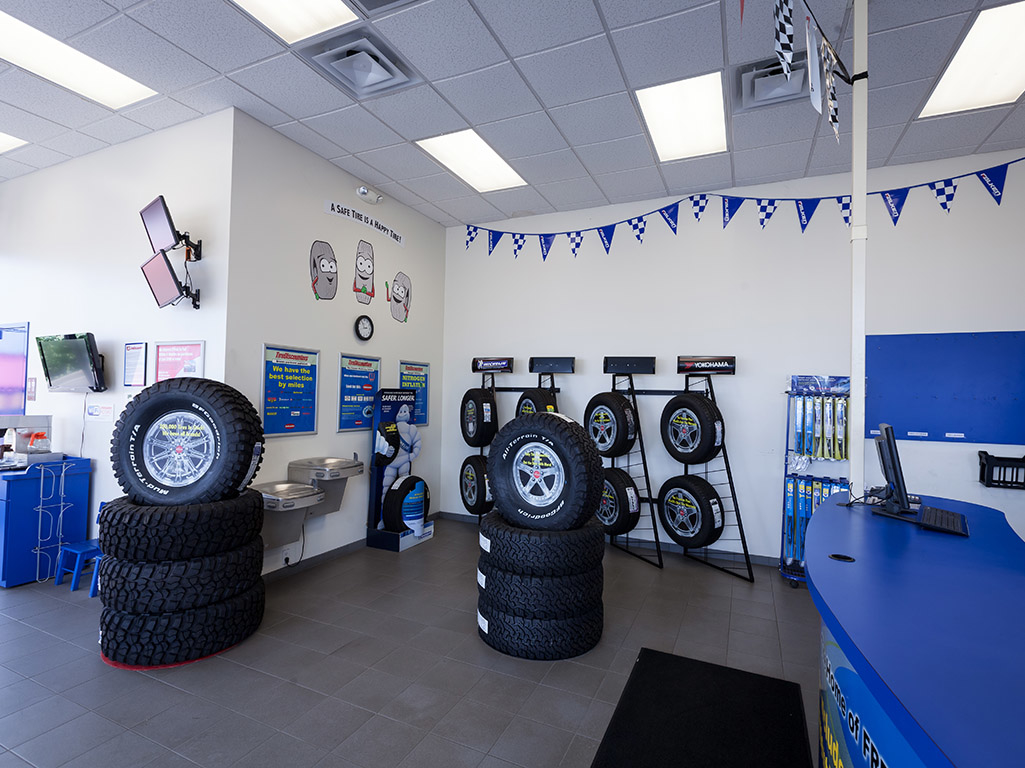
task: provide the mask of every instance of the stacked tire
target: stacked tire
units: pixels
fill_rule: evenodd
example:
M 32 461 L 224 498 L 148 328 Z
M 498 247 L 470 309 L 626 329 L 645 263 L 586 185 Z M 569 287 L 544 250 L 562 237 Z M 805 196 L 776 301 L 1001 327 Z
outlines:
M 98 567 L 101 600 L 100 645 L 104 660 L 119 667 L 148 668 L 181 664 L 216 654 L 242 641 L 258 629 L 264 613 L 265 589 L 261 575 L 263 560 L 263 501 L 260 492 L 246 489 L 261 463 L 264 439 L 258 413 L 242 394 L 222 383 L 198 378 L 181 378 L 162 381 L 142 391 L 128 405 L 114 428 L 111 453 L 115 476 L 126 495 L 105 504 L 99 515 L 100 546 L 105 554 Z
M 493 441 L 488 458 L 488 473 L 497 508 L 481 519 L 478 571 L 478 632 L 486 644 L 506 654 L 529 659 L 555 660 L 577 656 L 595 647 L 603 630 L 603 574 L 604 534 L 602 525 L 594 515 L 602 495 L 603 477 L 600 455 L 582 427 L 559 413 L 539 412 L 516 418 L 500 430 Z

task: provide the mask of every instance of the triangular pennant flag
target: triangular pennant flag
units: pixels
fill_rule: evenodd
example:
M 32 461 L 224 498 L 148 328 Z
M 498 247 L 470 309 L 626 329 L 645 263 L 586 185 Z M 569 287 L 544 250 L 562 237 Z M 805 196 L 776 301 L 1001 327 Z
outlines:
M 528 235 L 517 233 L 512 233 L 513 247 L 513 253 L 515 259 L 518 255 L 526 241 Z
M 603 245 L 607 253 L 609 252 L 613 238 L 616 226 L 616 223 L 602 227 L 596 228 L 599 234 Z
M 571 252 L 574 257 L 575 258 L 582 243 L 583 233 L 580 231 L 566 233 L 570 243 L 571 248 Z
M 771 217 L 775 211 L 777 206 L 777 201 L 773 199 L 758 199 L 757 201 L 759 209 L 759 222 L 763 230 L 766 223 Z
M 745 0 L 740 0 L 740 19 L 741 25 L 743 22 L 744 11 L 745 5 Z
M 490 256 L 493 253 L 494 249 L 505 233 L 492 230 L 488 230 L 488 252 Z
M 835 197 L 840 209 L 845 224 L 848 228 L 851 226 L 851 196 L 846 196 Z
M 643 237 L 646 226 L 646 221 L 644 216 L 640 216 L 628 220 L 628 222 L 632 228 L 635 235 L 639 243 L 643 243 Z
M 955 194 L 957 185 L 955 179 L 947 179 L 928 183 L 929 188 L 933 191 L 941 207 L 945 212 L 949 213 Z
M 776 0 L 774 13 L 775 31 L 775 51 L 787 80 L 790 80 L 794 46 L 793 5 L 793 0 Z
M 1005 164 L 980 171 L 976 173 L 977 176 L 999 205 L 1001 201 L 1008 165 L 1006 162 Z
M 811 52 L 819 52 L 820 44 L 820 37 L 818 28 L 812 21 L 810 15 L 806 17 L 806 49 L 808 53 L 807 60 L 809 84 L 809 96 L 813 107 L 820 115 L 822 112 L 821 60 Z
M 542 259 L 544 262 L 546 259 L 552 244 L 557 234 L 542 234 L 537 237 L 539 237 Z
M 704 194 L 697 195 L 692 195 L 690 198 L 692 205 L 692 211 L 696 220 L 700 221 L 700 218 L 706 207 L 708 202 L 708 195 Z
M 745 198 L 739 197 L 735 197 L 723 196 L 723 228 L 724 230 L 730 221 L 744 201 Z
M 884 191 L 879 193 L 890 216 L 895 227 L 900 216 L 910 188 L 902 188 L 888 191 Z
M 677 233 L 677 229 L 679 210 L 679 201 L 659 210 L 659 212 L 675 234 Z
M 838 102 L 836 96 L 835 78 L 834 71 L 837 62 L 834 50 L 823 41 L 821 45 L 821 56 L 825 82 L 825 90 L 828 113 L 828 121 L 833 130 L 837 142 L 839 145 L 838 110 Z
M 467 225 L 466 230 L 466 249 L 468 249 L 470 245 L 476 238 L 479 232 L 479 227 Z
M 821 199 L 819 198 L 812 198 L 810 199 L 799 199 L 795 201 L 797 213 L 801 227 L 802 233 L 804 233 Z

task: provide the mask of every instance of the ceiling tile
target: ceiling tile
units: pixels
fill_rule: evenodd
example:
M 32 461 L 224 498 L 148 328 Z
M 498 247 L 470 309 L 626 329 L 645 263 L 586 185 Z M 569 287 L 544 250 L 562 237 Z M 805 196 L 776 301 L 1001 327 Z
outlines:
M 530 184 L 534 185 L 585 177 L 588 173 L 572 150 L 565 149 L 551 152 L 509 160 L 511 166 Z
M 727 54 L 730 65 L 749 63 L 774 57 L 774 2 L 750 2 L 745 5 L 743 22 L 740 18 L 740 3 L 728 2 L 724 5 L 727 33 Z M 817 0 L 814 4 L 815 16 L 827 37 L 834 43 L 841 39 L 840 34 L 848 0 Z M 795 51 L 806 50 L 805 39 L 804 9 L 799 1 L 794 4 L 795 41 Z
M 973 147 L 983 142 L 995 128 L 1011 111 L 1007 106 L 974 112 L 932 118 L 914 121 L 908 128 L 897 147 L 896 154 L 916 154 L 936 150 L 943 150 L 971 145 Z
M 54 137 L 67 131 L 66 126 L 48 120 L 9 104 L 0 101 L 0 129 L 23 140 L 33 142 L 40 142 Z M 5 77 L 0 77 L 0 94 L 3 94 L 3 85 Z
M 352 100 L 339 89 L 331 84 L 293 54 L 289 53 L 259 63 L 230 74 L 230 79 L 291 116 L 298 119 L 325 113 L 352 104 Z
M 154 2 L 128 10 L 128 15 L 219 72 L 225 73 L 285 51 L 284 47 L 267 32 L 248 18 L 234 5 L 223 0 L 176 0 L 172 3 Z
M 592 0 L 562 0 L 553 3 L 549 0 L 475 0 L 475 5 L 498 38 L 512 56 L 519 56 L 602 33 L 603 29 Z
M 428 218 L 446 227 L 461 225 L 462 223 L 441 210 L 435 206 L 428 203 L 413 205 L 412 208 Z
M 347 155 L 349 156 L 336 157 L 331 160 L 333 164 L 346 171 L 362 182 L 369 185 L 377 187 L 391 180 L 378 170 L 370 166 L 355 156 Z
M 76 0 L 72 3 L 62 0 L 4 0 L 2 10 L 29 25 L 51 36 L 63 41 L 67 38 L 91 27 L 116 13 L 115 8 L 101 0 Z
M 607 200 L 597 184 L 589 177 L 535 185 L 539 192 L 553 205 L 560 210 L 576 208 L 592 205 L 602 205 L 607 204 Z
M 401 137 L 364 109 L 357 105 L 316 117 L 307 119 L 302 122 L 352 154 L 401 142 Z
M 792 179 L 803 176 L 811 148 L 812 142 L 808 140 L 774 146 L 770 151 L 760 149 L 734 152 L 734 177 L 737 184 L 747 183 L 748 179 L 778 174 L 788 174 Z
M 902 0 L 898 2 L 874 2 L 869 17 L 869 33 L 873 33 L 959 13 L 974 9 L 975 3 L 958 0 Z
M 76 95 L 48 81 L 19 69 L 14 69 L 0 77 L 0 101 L 7 103 L 38 115 L 59 124 L 74 128 L 103 118 L 112 114 L 110 110 L 82 97 Z
M 584 166 L 593 174 L 601 174 L 654 165 L 654 158 L 645 136 L 635 136 L 622 139 L 577 147 L 577 153 Z
M 413 206 L 424 204 L 426 202 L 420 196 L 410 191 L 397 182 L 388 182 L 377 185 L 377 189 L 384 195 L 386 199 L 390 198 L 404 205 Z
M 437 174 L 445 170 L 430 158 L 427 154 L 415 146 L 407 143 L 401 143 L 379 149 L 372 150 L 358 154 L 358 158 L 393 179 L 400 181 L 411 178 L 418 178 Z
M 36 169 L 32 166 L 12 160 L 5 155 L 0 155 L 0 178 L 9 179 L 24 175 L 30 173 Z
M 828 134 L 821 133 L 817 139 L 810 160 L 810 168 L 816 169 L 839 167 L 844 171 L 850 171 L 852 166 L 851 133 L 841 133 L 839 144 L 830 130 Z M 885 160 L 891 153 L 903 130 L 903 126 L 888 126 L 868 130 L 868 159 L 872 161 Z
M 437 175 L 402 181 L 402 185 L 414 193 L 427 200 L 435 202 L 463 197 L 474 192 L 471 188 L 448 173 L 435 174 Z
M 503 158 L 507 160 L 525 156 L 539 154 L 565 148 L 567 144 L 545 112 L 540 112 L 478 126 L 477 131 L 492 148 Z
M 595 176 L 595 180 L 612 203 L 628 198 L 635 199 L 639 196 L 651 199 L 661 197 L 666 194 L 666 187 L 658 170 L 654 167 L 646 167 Z
M 183 122 L 200 117 L 201 113 L 170 98 L 156 98 L 148 101 L 139 107 L 124 110 L 121 114 L 154 130 L 159 130 Z
M 363 102 L 364 106 L 399 134 L 409 140 L 417 140 L 465 129 L 468 125 L 431 87 L 423 85 Z
M 105 142 L 84 134 L 73 131 L 69 131 L 51 139 L 41 142 L 40 145 L 57 151 L 69 156 L 81 156 L 108 146 Z
M 435 86 L 450 103 L 474 124 L 491 122 L 540 110 L 541 106 L 523 79 L 509 62 L 497 65 L 453 78 L 436 82 Z M 496 98 L 496 94 L 500 94 L 502 98 Z
M 553 107 L 584 100 L 624 90 L 625 85 L 608 39 L 604 35 L 528 56 L 516 60 L 517 65 L 544 105 Z
M 204 114 L 211 114 L 229 107 L 236 107 L 259 121 L 271 126 L 290 121 L 290 116 L 234 82 L 224 77 L 218 77 L 212 81 L 175 93 L 174 99 Z
M 811 138 L 815 133 L 820 117 L 806 98 L 776 106 L 766 107 L 734 115 L 732 119 L 732 149 L 743 150 L 769 146 L 801 139 Z
M 88 135 L 110 144 L 116 144 L 150 132 L 149 129 L 133 121 L 119 115 L 112 116 L 80 128 L 80 132 Z
M 868 117 L 870 128 L 898 125 L 904 125 L 916 115 L 933 83 L 932 79 L 927 79 L 883 87 L 869 89 Z M 850 130 L 852 108 L 852 93 L 848 86 L 842 84 L 838 90 L 838 115 L 842 129 Z M 823 119 L 820 134 L 823 126 L 828 129 L 828 122 Z
M 296 122 L 290 122 L 275 126 L 275 129 L 295 142 L 320 156 L 328 159 L 341 156 L 346 154 L 345 150 L 302 123 Z
M 902 154 L 896 151 L 891 158 L 891 163 L 898 164 L 925 162 L 969 155 L 974 151 L 974 146 L 963 146 L 949 149 L 939 149 L 921 152 L 922 153 L 910 153 Z
M 501 220 L 506 216 L 498 209 L 479 196 L 474 196 L 455 198 L 434 203 L 438 208 L 452 216 L 459 221 L 469 223 L 481 223 Z
M 1025 137 L 1016 140 L 994 141 L 988 141 L 979 147 L 976 151 L 982 153 L 996 152 L 1005 150 L 1018 149 L 1025 147 Z
M 632 100 L 626 92 L 611 95 L 552 109 L 548 112 L 571 145 L 596 143 L 639 134 L 645 131 Z
M 711 0 L 645 0 L 641 3 L 636 0 L 597 0 L 610 29 L 646 21 L 703 5 L 709 5 Z
M 630 87 L 637 88 L 665 83 L 723 69 L 724 63 L 719 5 L 714 4 L 655 21 L 615 31 L 612 36 Z
M 427 79 L 444 78 L 464 73 L 503 61 L 505 57 L 500 47 L 472 7 L 463 0 L 432 0 L 376 20 L 375 25 Z
M 661 171 L 666 181 L 670 194 L 679 194 L 716 189 L 726 189 L 733 186 L 731 157 L 727 152 L 718 154 L 661 164 Z
M 1025 145 L 1025 102 L 1018 105 L 994 131 L 987 139 L 987 142 L 1000 142 L 1015 141 L 1019 142 L 1018 146 Z
M 69 155 L 35 144 L 31 144 L 6 153 L 6 157 L 17 162 L 23 163 L 38 169 L 48 167 L 70 159 Z
M 155 33 L 127 16 L 119 15 L 108 22 L 89 30 L 70 41 L 74 47 L 126 75 L 159 92 L 165 93 L 181 89 L 212 78 L 216 72 Z
M 528 186 L 502 190 L 485 194 L 484 198 L 507 216 L 512 217 L 527 215 L 532 215 L 553 212 L 554 208 L 533 188 Z

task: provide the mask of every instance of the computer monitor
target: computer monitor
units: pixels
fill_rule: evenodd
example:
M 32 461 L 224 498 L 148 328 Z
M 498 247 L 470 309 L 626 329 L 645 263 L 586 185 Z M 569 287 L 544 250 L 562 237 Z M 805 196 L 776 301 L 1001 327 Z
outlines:
M 151 248 L 154 253 L 161 250 L 169 250 L 180 244 L 181 238 L 175 228 L 169 211 L 162 195 L 160 195 L 139 212 L 151 244 Z
M 93 334 L 88 333 L 36 337 L 40 359 L 49 390 L 55 392 L 101 392 L 106 390 L 102 357 L 98 352 Z
M 175 302 L 185 295 L 185 291 L 177 277 L 164 251 L 160 250 L 142 265 L 141 269 L 158 306 L 164 307 Z
M 906 488 L 893 428 L 890 424 L 882 423 L 880 427 L 880 434 L 874 438 L 881 468 L 886 484 L 888 493 L 884 503 L 887 511 L 904 514 L 916 514 L 911 507 L 910 498 Z

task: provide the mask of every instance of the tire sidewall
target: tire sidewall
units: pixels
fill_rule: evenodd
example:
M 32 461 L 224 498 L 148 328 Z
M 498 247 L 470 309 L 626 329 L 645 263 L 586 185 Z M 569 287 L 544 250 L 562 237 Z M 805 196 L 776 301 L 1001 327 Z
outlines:
M 724 526 L 724 518 L 721 499 L 710 484 L 700 478 L 692 476 L 677 476 L 666 481 L 659 492 L 658 511 L 660 520 L 669 537 L 678 544 L 686 548 L 698 548 L 707 546 L 718 539 Z M 692 506 L 699 517 L 695 532 L 681 531 L 672 524 L 672 514 L 666 505 L 671 503 Z

